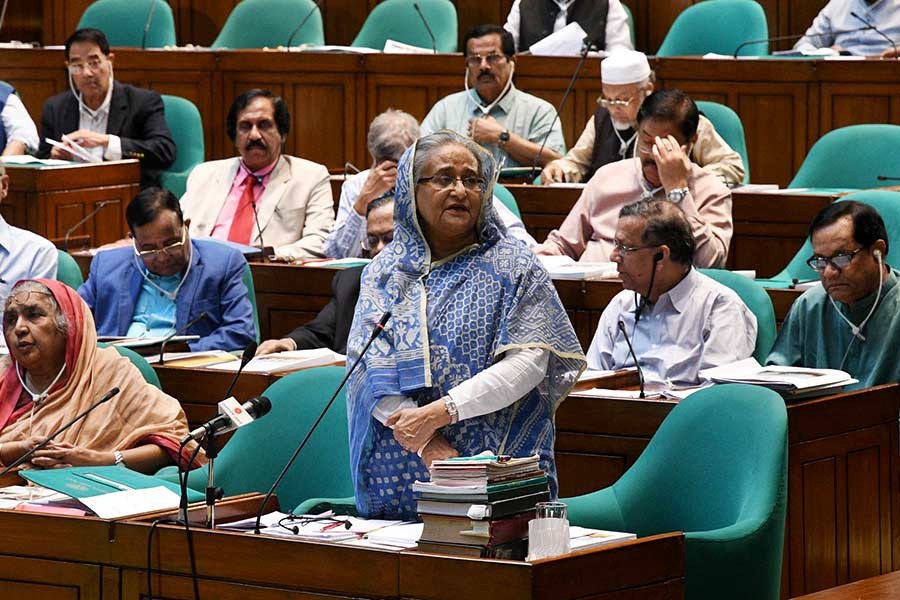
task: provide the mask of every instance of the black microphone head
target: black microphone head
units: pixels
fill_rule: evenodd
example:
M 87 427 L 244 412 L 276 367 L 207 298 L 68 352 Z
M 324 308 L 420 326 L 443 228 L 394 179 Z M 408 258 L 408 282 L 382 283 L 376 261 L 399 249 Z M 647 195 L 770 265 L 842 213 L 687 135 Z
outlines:
M 271 402 L 266 396 L 260 396 L 249 399 L 245 404 L 245 407 L 248 413 L 256 419 L 258 419 L 270 412 L 271 408 Z
M 617 326 L 618 330 L 627 335 L 626 327 L 624 321 L 620 318 L 617 323 Z
M 120 387 L 113 387 L 103 396 L 100 402 L 105 402 L 111 399 L 120 393 Z
M 258 346 L 257 341 L 252 341 L 248 343 L 243 352 L 241 360 L 241 367 L 245 366 L 252 360 L 256 353 Z

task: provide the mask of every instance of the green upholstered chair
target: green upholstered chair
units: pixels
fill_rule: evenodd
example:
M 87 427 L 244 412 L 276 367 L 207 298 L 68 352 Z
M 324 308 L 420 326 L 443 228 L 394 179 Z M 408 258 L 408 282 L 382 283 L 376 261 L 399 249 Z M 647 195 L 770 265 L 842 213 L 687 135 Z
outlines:
M 248 291 L 248 297 L 252 306 L 254 322 L 256 333 L 256 341 L 259 343 L 261 339 L 260 332 L 260 326 L 257 301 L 256 297 L 255 288 L 252 271 L 248 262 L 245 266 L 243 276 L 243 281 Z
M 272 406 L 269 414 L 238 430 L 221 450 L 215 464 L 215 482 L 229 495 L 251 492 L 266 493 L 329 400 L 345 373 L 344 367 L 322 367 L 290 373 L 273 384 L 262 394 L 270 399 Z M 319 496 L 340 496 L 352 505 L 353 488 L 350 473 L 349 448 L 346 404 L 343 390 L 337 398 L 276 491 L 282 510 L 288 511 L 308 498 Z M 188 484 L 191 488 L 202 491 L 206 487 L 207 468 L 203 467 L 190 473 Z M 170 481 L 177 481 L 177 472 L 174 467 L 167 467 L 156 475 Z
M 832 130 L 820 138 L 809 151 L 803 163 L 788 187 L 793 188 L 819 188 L 862 189 L 885 186 L 876 178 L 880 175 L 894 177 L 900 176 L 900 126 L 884 124 L 862 124 Z
M 75 259 L 69 254 L 62 250 L 58 250 L 58 262 L 56 280 L 61 282 L 70 287 L 76 290 L 85 282 L 81 271 Z
M 103 31 L 111 46 L 122 46 L 156 48 L 176 45 L 176 34 L 172 9 L 167 2 L 158 0 L 97 0 L 86 8 L 76 28 L 92 27 Z M 148 17 L 152 18 L 144 41 L 144 32 Z
M 769 38 L 765 11 L 755 0 L 707 0 L 691 5 L 680 13 L 670 28 L 656 56 L 672 56 L 703 55 L 711 52 L 728 55 L 733 55 L 738 46 L 747 41 Z M 768 44 L 755 44 L 744 47 L 739 54 L 743 56 L 763 56 L 768 54 Z
M 135 367 L 139 370 L 145 381 L 161 390 L 161 383 L 155 371 L 145 358 L 133 350 L 122 346 L 113 345 L 112 347 L 122 356 L 128 358 Z M 98 343 L 98 347 L 108 347 L 110 344 L 103 342 Z
M 627 16 L 632 47 L 636 46 L 635 26 L 632 12 L 626 4 L 622 1 L 621 5 L 625 12 Z
M 689 600 L 775 600 L 779 598 L 785 521 L 787 466 L 787 421 L 784 400 L 776 393 L 763 387 L 744 385 L 718 385 L 698 391 L 676 405 L 631 468 L 613 486 L 578 497 L 565 499 L 571 525 L 632 532 L 645 536 L 678 530 L 685 533 L 685 597 Z
M 248 49 L 283 46 L 307 43 L 317 45 L 324 45 L 324 33 L 321 12 L 312 0 L 242 0 L 232 11 L 219 34 L 212 44 L 212 49 Z M 309 12 L 314 11 L 299 31 L 294 32 Z
M 205 149 L 203 125 L 200 113 L 196 106 L 190 101 L 180 97 L 168 95 L 162 95 L 166 121 L 175 142 L 177 152 L 175 162 L 167 169 L 161 172 L 160 179 L 161 185 L 174 193 L 179 199 L 185 192 L 187 178 L 194 167 L 205 160 Z
M 498 182 L 494 187 L 493 193 L 496 198 L 517 217 L 521 220 L 521 214 L 516 200 L 512 193 L 507 188 Z
M 743 162 L 745 171 L 743 183 L 750 183 L 750 171 L 744 129 L 740 118 L 735 111 L 725 105 L 709 101 L 696 101 L 698 108 L 711 122 L 720 136 L 724 139 L 727 144 L 740 155 Z
M 775 314 L 771 299 L 766 291 L 760 284 L 753 280 L 728 270 L 722 269 L 699 269 L 701 273 L 734 290 L 755 316 L 757 320 L 757 337 L 754 355 L 758 362 L 763 363 L 771 350 L 777 334 Z
M 881 190 L 868 190 L 851 193 L 837 201 L 853 200 L 869 204 L 877 210 L 884 220 L 889 240 L 889 250 L 886 260 L 887 264 L 894 266 L 900 265 L 900 192 L 896 192 Z M 818 280 L 818 274 L 806 264 L 806 260 L 811 257 L 813 253 L 811 241 L 807 238 L 801 248 L 782 271 L 771 278 L 756 280 L 765 287 L 778 288 L 786 288 L 791 286 L 795 280 L 802 282 Z
M 351 45 L 357 47 L 365 47 L 381 50 L 388 39 L 423 48 L 433 48 L 432 39 L 419 15 L 413 5 L 417 2 L 434 35 L 437 51 L 441 53 L 452 53 L 457 51 L 457 14 L 454 5 L 448 0 L 383 0 L 372 9 Z

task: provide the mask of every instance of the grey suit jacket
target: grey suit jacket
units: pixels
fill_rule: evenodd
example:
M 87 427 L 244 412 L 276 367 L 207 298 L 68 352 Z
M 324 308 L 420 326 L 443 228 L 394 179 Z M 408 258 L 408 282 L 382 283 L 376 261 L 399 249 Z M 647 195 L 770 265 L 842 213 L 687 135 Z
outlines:
M 324 257 L 324 240 L 334 224 L 334 208 L 328 171 L 325 166 L 297 157 L 282 155 L 270 177 L 259 204 L 258 218 L 264 244 L 275 248 L 276 255 L 291 259 Z M 190 174 L 181 204 L 185 219 L 191 218 L 190 235 L 200 237 L 210 235 L 231 188 L 240 164 L 240 157 L 207 162 L 197 166 Z M 260 244 L 259 233 L 254 229 L 253 244 Z

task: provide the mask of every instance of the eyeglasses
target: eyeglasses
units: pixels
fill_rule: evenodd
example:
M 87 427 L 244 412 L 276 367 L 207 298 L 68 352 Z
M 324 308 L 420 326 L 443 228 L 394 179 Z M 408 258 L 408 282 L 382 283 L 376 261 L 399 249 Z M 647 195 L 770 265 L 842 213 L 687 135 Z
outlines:
M 183 227 L 182 232 L 181 241 L 163 247 L 159 249 L 144 250 L 142 251 L 137 249 L 136 240 L 132 239 L 135 255 L 142 259 L 156 259 L 160 254 L 171 255 L 176 255 L 184 245 L 186 241 L 186 236 L 187 230 Z
M 365 239 L 361 241 L 361 246 L 364 251 L 369 252 L 378 247 L 379 243 L 386 245 L 393 241 L 393 230 L 381 235 L 367 235 Z
M 103 59 L 99 58 L 92 58 L 85 62 L 70 62 L 67 64 L 69 71 L 73 74 L 82 74 L 86 69 L 90 69 L 92 71 L 97 71 L 104 63 Z
M 813 256 L 806 261 L 811 268 L 818 273 L 823 273 L 829 264 L 836 270 L 841 271 L 850 265 L 854 256 L 863 250 L 862 247 L 848 253 L 839 253 L 830 257 Z
M 624 107 L 628 106 L 632 103 L 636 96 L 632 96 L 624 100 L 610 99 L 602 96 L 596 101 L 600 104 L 605 108 L 616 107 Z
M 488 65 L 492 67 L 497 65 L 507 58 L 506 55 L 498 53 L 492 53 L 487 55 L 471 55 L 466 57 L 466 63 L 468 67 L 476 68 L 481 65 L 482 61 L 486 61 Z
M 305 527 L 314 523 L 322 523 L 322 527 L 318 532 L 322 532 L 339 527 L 349 530 L 353 524 L 347 519 L 340 519 L 333 517 L 304 517 L 291 514 L 282 518 L 278 521 L 277 525 L 291 532 L 295 535 L 299 533 L 301 528 Z
M 468 192 L 484 191 L 485 187 L 485 179 L 476 176 L 456 177 L 444 174 L 442 175 L 436 175 L 429 177 L 419 178 L 417 181 L 418 184 L 429 182 L 438 190 L 446 190 L 454 186 L 459 180 Z
M 653 248 L 657 247 L 656 245 L 638 246 L 628 246 L 622 243 L 618 240 L 613 240 L 614 249 L 623 257 L 627 255 L 636 251 L 649 248 Z

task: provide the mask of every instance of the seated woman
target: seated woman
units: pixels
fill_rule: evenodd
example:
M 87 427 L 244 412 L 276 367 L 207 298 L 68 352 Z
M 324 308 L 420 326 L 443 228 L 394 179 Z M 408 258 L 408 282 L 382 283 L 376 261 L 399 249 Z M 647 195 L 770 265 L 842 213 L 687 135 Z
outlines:
M 93 316 L 87 306 L 74 290 L 54 280 L 40 279 L 18 282 L 7 298 L 3 318 L 3 332 L 11 356 L 0 361 L 0 466 L 11 463 L 94 403 L 113 387 L 120 387 L 120 393 L 100 406 L 32 456 L 31 462 L 35 467 L 46 468 L 70 466 L 123 464 L 134 470 L 150 473 L 176 461 L 180 441 L 188 432 L 186 419 L 178 401 L 145 382 L 138 370 L 113 348 L 98 348 Z M 186 464 L 194 447 L 193 441 L 184 451 L 182 464 Z
M 448 131 L 421 138 L 400 160 L 396 190 L 394 240 L 366 267 L 348 345 L 348 366 L 354 362 L 384 312 L 393 312 L 383 334 L 374 342 L 350 380 L 347 394 L 352 474 L 360 515 L 410 519 L 417 514 L 410 483 L 428 479 L 427 467 L 433 460 L 488 451 L 515 456 L 538 455 L 556 496 L 554 453 L 554 413 L 586 363 L 581 348 L 548 274 L 524 244 L 507 235 L 491 203 L 494 168 L 492 156 L 470 140 Z

